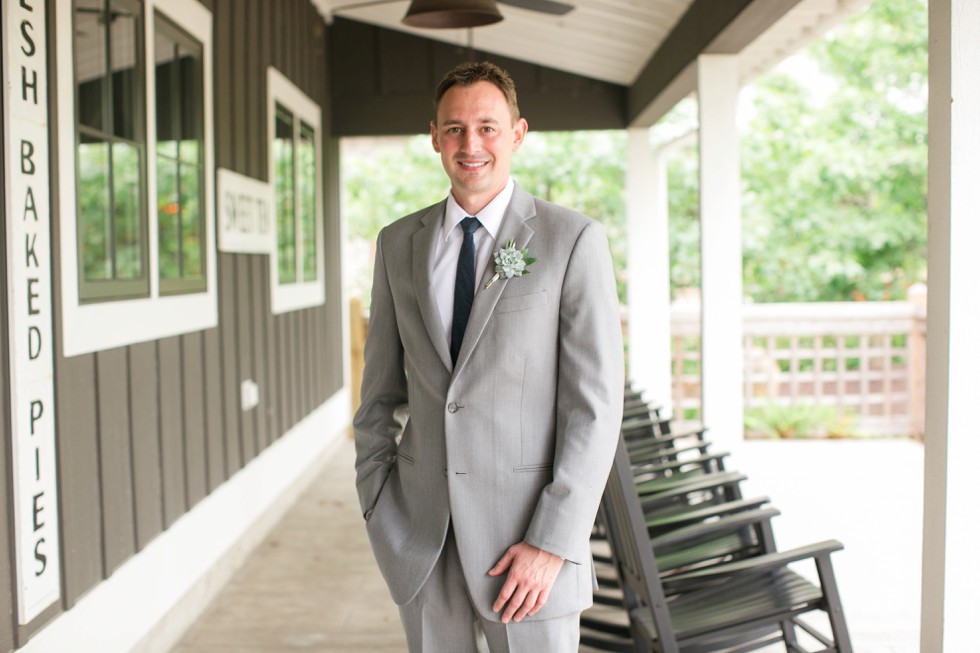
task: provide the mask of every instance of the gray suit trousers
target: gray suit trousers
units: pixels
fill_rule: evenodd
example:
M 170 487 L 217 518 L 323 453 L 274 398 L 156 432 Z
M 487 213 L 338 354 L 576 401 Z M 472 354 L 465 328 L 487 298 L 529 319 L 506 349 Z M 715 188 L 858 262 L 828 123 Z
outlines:
M 444 548 L 431 574 L 416 597 L 399 609 L 411 653 L 487 653 L 577 653 L 579 640 L 579 613 L 543 620 L 527 620 L 517 623 L 503 624 L 482 619 L 474 607 L 465 582 L 451 525 Z

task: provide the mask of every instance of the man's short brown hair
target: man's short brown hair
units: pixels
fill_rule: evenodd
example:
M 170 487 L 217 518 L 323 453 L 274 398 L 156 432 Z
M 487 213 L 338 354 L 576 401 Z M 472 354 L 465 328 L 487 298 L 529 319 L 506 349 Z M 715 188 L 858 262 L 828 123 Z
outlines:
M 488 61 L 482 62 L 466 62 L 458 65 L 448 72 L 437 86 L 433 101 L 434 119 L 438 119 L 437 113 L 439 103 L 448 90 L 454 86 L 469 86 L 482 81 L 489 82 L 498 88 L 503 94 L 509 106 L 513 123 L 521 117 L 517 101 L 516 87 L 512 78 L 504 69 Z

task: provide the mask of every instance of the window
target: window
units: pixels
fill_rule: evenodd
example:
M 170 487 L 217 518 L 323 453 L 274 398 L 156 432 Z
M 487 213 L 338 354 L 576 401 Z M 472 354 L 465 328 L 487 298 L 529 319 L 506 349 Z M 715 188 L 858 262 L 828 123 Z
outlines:
M 205 229 L 201 207 L 204 167 L 200 154 L 203 137 L 203 109 L 202 94 L 203 62 L 201 45 L 180 30 L 165 18 L 158 16 L 155 23 L 156 99 L 156 168 L 160 290 L 162 294 L 199 291 L 206 286 L 203 268 L 206 257 L 203 236 Z
M 58 104 L 59 190 L 61 212 L 62 340 L 68 356 L 205 329 L 217 325 L 214 219 L 212 123 L 212 14 L 196 0 L 55 0 L 56 39 L 72 46 L 57 49 L 57 70 L 71 72 L 58 75 Z
M 273 312 L 278 313 L 321 304 L 325 297 L 321 184 L 322 170 L 320 152 L 320 108 L 274 68 L 270 68 L 268 78 L 270 127 L 270 180 L 276 194 L 276 240 L 271 263 Z
M 140 5 L 129 0 L 77 0 L 75 7 L 75 37 L 74 45 L 77 133 L 77 199 L 79 267 L 79 294 L 84 301 L 112 297 L 146 296 L 150 290 L 146 273 L 147 243 L 144 215 L 145 181 L 145 144 L 143 112 L 144 92 L 141 37 L 143 20 Z
M 274 161 L 277 228 L 278 274 L 280 284 L 292 283 L 296 282 L 296 230 L 295 226 L 296 210 L 294 140 L 294 122 L 292 114 L 283 107 L 276 104 L 275 137 L 273 143 L 273 157 Z
M 275 140 L 273 144 L 276 191 L 278 264 L 280 284 L 315 281 L 317 277 L 316 198 L 316 168 L 315 128 L 300 120 L 295 120 L 293 115 L 282 105 L 276 104 Z

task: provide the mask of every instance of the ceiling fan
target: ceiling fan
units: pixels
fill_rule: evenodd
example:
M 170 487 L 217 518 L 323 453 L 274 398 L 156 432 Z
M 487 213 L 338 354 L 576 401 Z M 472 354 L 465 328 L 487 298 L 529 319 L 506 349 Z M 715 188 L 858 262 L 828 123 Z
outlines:
M 504 18 L 496 7 L 497 3 L 556 16 L 564 15 L 574 9 L 574 5 L 558 0 L 413 0 L 402 22 L 410 26 L 428 28 L 451 28 L 483 26 L 498 22 Z M 395 2 L 400 0 L 367 0 L 362 2 L 336 7 L 332 10 L 333 14 L 348 10 Z
M 574 9 L 573 5 L 556 0 L 497 0 L 499 3 L 533 11 L 554 15 L 564 15 Z

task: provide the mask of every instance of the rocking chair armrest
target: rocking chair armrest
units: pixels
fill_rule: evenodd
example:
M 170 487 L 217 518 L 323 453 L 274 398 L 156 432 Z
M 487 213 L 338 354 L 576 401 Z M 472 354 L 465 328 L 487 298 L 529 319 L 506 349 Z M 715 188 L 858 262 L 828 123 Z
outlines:
M 675 460 L 656 464 L 652 464 L 642 467 L 645 463 L 631 459 L 631 464 L 634 465 L 634 474 L 636 471 L 635 466 L 641 466 L 641 470 L 648 473 L 653 473 L 677 469 L 684 466 L 699 465 L 703 466 L 707 463 L 716 463 L 722 461 L 731 454 L 727 452 L 719 452 L 681 460 Z
M 691 580 L 702 580 L 740 574 L 755 574 L 786 566 L 791 563 L 809 559 L 828 556 L 832 553 L 843 549 L 843 544 L 836 540 L 828 540 L 782 552 L 776 552 L 722 564 L 699 570 L 685 572 L 671 576 L 669 582 L 681 582 Z M 669 580 L 664 578 L 665 584 Z
M 691 523 L 701 522 L 712 517 L 724 516 L 760 508 L 764 505 L 770 503 L 770 497 L 762 496 L 751 499 L 743 499 L 717 504 L 711 504 L 703 508 L 695 508 L 686 512 L 650 518 L 646 520 L 647 529 L 679 528 Z
M 647 418 L 632 418 L 622 421 L 621 430 L 626 441 L 628 449 L 634 446 L 650 443 L 669 442 L 683 436 L 675 436 L 670 433 L 656 434 L 649 430 L 649 429 L 663 422 Z
M 641 501 L 641 505 L 644 509 L 668 499 L 676 498 L 690 493 L 723 488 L 736 485 L 748 477 L 743 473 L 731 471 L 724 471 L 687 477 L 674 484 L 665 485 L 650 482 L 655 489 L 652 493 L 644 488 L 644 482 L 636 483 L 636 489 Z
M 750 525 L 769 520 L 781 514 L 778 509 L 770 507 L 756 509 L 725 516 L 712 521 L 697 523 L 679 528 L 650 539 L 655 552 L 659 547 L 664 547 L 684 542 L 693 539 L 721 533 L 729 533 Z
M 708 431 L 707 427 L 703 426 L 699 426 L 688 430 L 676 432 L 672 431 L 668 434 L 680 438 L 693 436 L 697 436 L 700 438 Z

